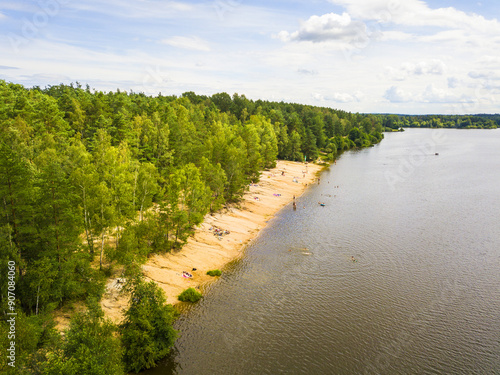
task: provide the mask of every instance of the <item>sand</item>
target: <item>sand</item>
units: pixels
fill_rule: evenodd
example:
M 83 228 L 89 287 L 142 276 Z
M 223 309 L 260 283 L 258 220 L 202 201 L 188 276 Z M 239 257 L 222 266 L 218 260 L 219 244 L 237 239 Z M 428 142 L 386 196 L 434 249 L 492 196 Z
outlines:
M 276 168 L 263 172 L 259 182 L 251 185 L 240 203 L 213 215 L 207 215 L 185 246 L 178 252 L 152 256 L 142 268 L 146 281 L 153 280 L 164 290 L 169 304 L 178 303 L 177 296 L 184 290 L 190 287 L 200 287 L 216 279 L 205 274 L 209 270 L 222 269 L 225 265 L 243 255 L 245 247 L 278 211 L 293 200 L 293 195 L 297 198 L 302 194 L 308 184 L 316 183 L 318 173 L 322 167 L 318 165 L 284 161 L 278 161 Z M 108 281 L 101 304 L 106 317 L 118 324 L 122 319 L 124 311 L 127 307 L 129 297 L 121 292 L 122 280 L 113 278 Z M 216 227 L 230 232 L 222 236 L 215 236 L 213 231 Z M 186 278 L 181 275 L 184 270 L 192 274 L 192 278 Z

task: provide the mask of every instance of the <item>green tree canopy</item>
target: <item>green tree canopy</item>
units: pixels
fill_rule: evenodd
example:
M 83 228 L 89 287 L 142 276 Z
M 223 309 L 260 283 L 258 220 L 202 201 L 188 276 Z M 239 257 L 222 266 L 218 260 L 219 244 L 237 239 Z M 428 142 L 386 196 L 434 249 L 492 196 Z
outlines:
M 125 322 L 121 325 L 122 335 L 122 340 L 124 348 L 124 359 L 127 371 L 131 371 L 138 372 L 143 369 L 147 369 L 152 367 L 169 352 L 174 343 L 177 333 L 172 326 L 177 314 L 172 305 L 166 305 L 166 300 L 163 291 L 153 282 L 139 282 L 135 287 L 131 295 L 130 306 L 125 315 Z

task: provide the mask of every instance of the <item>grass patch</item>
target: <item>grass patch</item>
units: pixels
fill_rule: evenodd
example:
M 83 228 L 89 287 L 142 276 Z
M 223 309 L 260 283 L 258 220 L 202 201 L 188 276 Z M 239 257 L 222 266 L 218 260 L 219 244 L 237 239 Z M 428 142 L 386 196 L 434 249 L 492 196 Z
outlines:
M 191 287 L 185 290 L 178 296 L 178 300 L 184 302 L 193 302 L 193 303 L 198 301 L 202 298 L 202 294 Z
M 215 270 L 211 270 L 207 271 L 207 273 L 206 274 L 210 276 L 221 276 L 221 271 L 217 269 Z

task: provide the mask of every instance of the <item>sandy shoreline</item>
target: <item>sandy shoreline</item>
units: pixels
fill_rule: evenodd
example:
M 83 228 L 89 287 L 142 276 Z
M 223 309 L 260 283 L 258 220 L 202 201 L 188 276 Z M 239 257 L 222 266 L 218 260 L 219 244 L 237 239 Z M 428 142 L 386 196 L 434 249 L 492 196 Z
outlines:
M 279 210 L 292 201 L 294 196 L 298 198 L 304 191 L 307 185 L 316 181 L 316 174 L 323 168 L 318 165 L 284 161 L 278 161 L 276 168 L 263 172 L 259 182 L 251 185 L 249 190 L 244 196 L 238 207 L 234 206 L 213 216 L 207 215 L 204 221 L 197 229 L 186 245 L 178 253 L 170 253 L 152 256 L 142 267 L 145 279 L 155 281 L 165 292 L 168 303 L 174 304 L 178 302 L 177 297 L 182 291 L 190 287 L 197 287 L 215 279 L 206 275 L 207 270 L 220 269 L 230 262 L 242 256 L 244 248 Z M 101 303 L 105 316 L 117 323 L 123 318 L 123 312 L 128 303 L 128 296 L 119 293 L 120 284 L 115 277 L 108 281 Z M 214 236 L 214 228 L 230 231 L 228 235 Z M 193 278 L 186 278 L 181 275 L 184 270 L 192 274 Z M 196 271 L 191 270 L 196 267 Z

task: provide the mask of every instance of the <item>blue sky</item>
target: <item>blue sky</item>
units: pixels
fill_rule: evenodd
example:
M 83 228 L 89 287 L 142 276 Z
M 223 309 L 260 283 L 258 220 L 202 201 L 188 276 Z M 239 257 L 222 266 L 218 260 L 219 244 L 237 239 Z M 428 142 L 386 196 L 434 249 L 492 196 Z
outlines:
M 356 112 L 465 114 L 466 113 L 500 113 L 500 2 L 492 0 L 474 1 L 450 0 L 427 1 L 415 0 L 306 0 L 282 1 L 215 0 L 205 1 L 126 0 L 42 0 L 38 1 L 4 0 L 0 5 L 0 79 L 29 86 L 79 82 L 104 91 L 120 89 L 154 95 L 158 93 L 179 95 L 186 91 L 209 95 L 220 92 L 245 94 L 248 98 L 295 102 L 331 107 Z

